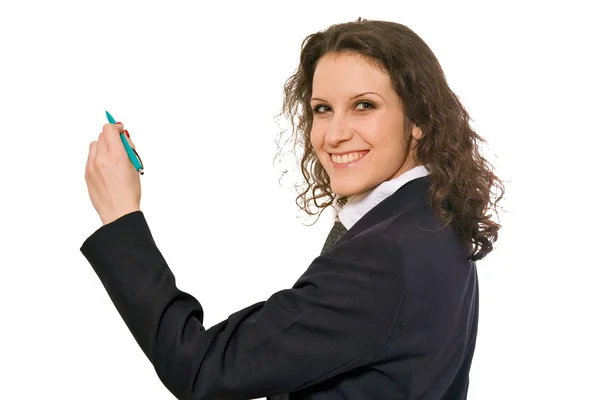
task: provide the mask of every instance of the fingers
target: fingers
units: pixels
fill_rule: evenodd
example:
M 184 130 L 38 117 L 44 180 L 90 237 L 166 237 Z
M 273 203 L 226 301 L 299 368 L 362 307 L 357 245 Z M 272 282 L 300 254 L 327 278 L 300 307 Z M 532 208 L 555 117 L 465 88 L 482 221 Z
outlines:
M 87 161 L 86 166 L 86 177 L 89 171 L 90 173 L 93 169 L 94 162 L 97 154 L 97 150 L 98 142 L 94 141 L 90 143 L 89 148 L 89 152 Z
M 127 130 L 123 130 L 123 123 L 118 123 L 116 124 L 105 124 L 102 131 L 98 137 L 97 143 L 95 146 L 95 153 L 94 158 L 105 153 L 110 152 L 116 155 L 120 155 L 126 158 L 126 153 L 121 138 L 121 133 L 131 148 L 135 149 L 135 145 L 129 137 L 129 134 Z
M 123 123 L 122 122 L 118 122 L 114 124 L 112 124 L 108 123 L 103 125 L 103 131 L 104 133 L 105 129 L 109 129 L 112 127 L 116 128 L 119 131 L 117 132 L 122 132 L 124 127 Z
M 101 153 L 108 152 L 108 146 L 106 140 L 106 136 L 103 131 L 102 133 L 99 134 L 97 142 L 98 142 L 98 151 Z
M 123 146 L 119 136 L 120 133 L 123 129 L 123 123 L 117 124 L 112 124 L 108 123 L 103 125 L 102 133 L 101 136 L 103 137 L 106 148 L 109 151 L 117 150 L 119 148 L 116 146 Z

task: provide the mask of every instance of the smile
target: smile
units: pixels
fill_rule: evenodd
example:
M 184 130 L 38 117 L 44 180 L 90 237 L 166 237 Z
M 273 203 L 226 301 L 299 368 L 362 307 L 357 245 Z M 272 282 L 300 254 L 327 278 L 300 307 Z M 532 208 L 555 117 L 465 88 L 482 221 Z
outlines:
M 331 160 L 335 168 L 345 168 L 350 167 L 358 163 L 369 151 L 363 151 L 343 154 L 343 155 L 330 154 Z

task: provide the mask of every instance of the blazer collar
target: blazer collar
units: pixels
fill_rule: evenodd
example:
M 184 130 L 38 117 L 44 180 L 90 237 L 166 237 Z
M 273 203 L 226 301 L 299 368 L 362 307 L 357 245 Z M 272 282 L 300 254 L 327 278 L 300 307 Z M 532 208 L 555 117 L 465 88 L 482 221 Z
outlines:
M 400 187 L 397 191 L 374 207 L 355 223 L 347 233 L 337 242 L 340 243 L 381 222 L 390 217 L 410 212 L 414 210 L 420 209 L 428 206 L 427 199 L 427 192 L 430 186 L 430 181 L 429 176 L 425 176 L 413 180 Z

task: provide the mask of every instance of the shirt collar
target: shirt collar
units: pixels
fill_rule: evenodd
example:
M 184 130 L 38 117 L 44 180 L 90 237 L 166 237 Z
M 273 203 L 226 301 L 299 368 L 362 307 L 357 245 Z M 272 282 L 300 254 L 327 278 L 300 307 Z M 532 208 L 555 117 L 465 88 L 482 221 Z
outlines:
M 334 207 L 337 211 L 337 215 L 336 219 L 340 221 L 344 226 L 348 230 L 369 211 L 382 201 L 397 191 L 400 187 L 413 180 L 428 175 L 429 171 L 426 166 L 421 165 L 413 168 L 397 177 L 388 181 L 383 182 L 377 186 L 363 193 L 349 197 L 347 203 L 341 208 L 336 204 L 337 196 L 334 202 Z

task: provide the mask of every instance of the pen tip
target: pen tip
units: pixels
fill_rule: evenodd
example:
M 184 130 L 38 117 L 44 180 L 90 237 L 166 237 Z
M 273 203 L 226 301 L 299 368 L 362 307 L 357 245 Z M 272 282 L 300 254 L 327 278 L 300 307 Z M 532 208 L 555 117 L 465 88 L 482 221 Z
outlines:
M 110 123 L 115 124 L 115 120 L 114 119 L 108 111 L 105 111 L 106 115 L 107 118 Z

